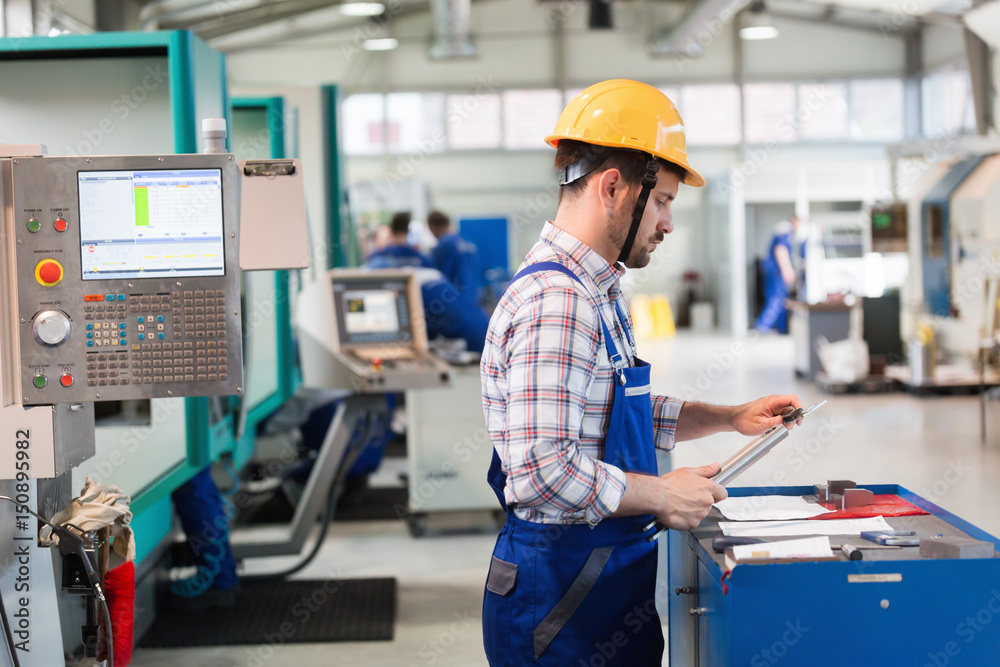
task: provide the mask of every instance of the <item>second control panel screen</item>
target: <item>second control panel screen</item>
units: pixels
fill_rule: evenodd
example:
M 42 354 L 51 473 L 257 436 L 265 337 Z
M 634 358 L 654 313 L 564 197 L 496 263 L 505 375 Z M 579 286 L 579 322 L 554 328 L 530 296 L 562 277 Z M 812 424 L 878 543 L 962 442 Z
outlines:
M 83 280 L 128 279 L 150 277 L 187 277 L 220 276 L 225 274 L 221 170 L 216 169 L 193 169 L 187 170 L 115 171 L 78 171 L 82 276 Z
M 383 290 L 381 291 L 349 292 L 345 293 L 344 300 L 346 307 L 344 315 L 345 329 L 348 334 L 381 333 L 397 333 L 399 329 L 399 323 L 397 313 L 397 296 L 394 291 Z
M 364 279 L 335 279 L 332 283 L 337 324 L 341 344 L 369 345 L 374 344 L 412 344 L 412 332 L 409 312 L 407 279 L 385 279 L 374 277 Z

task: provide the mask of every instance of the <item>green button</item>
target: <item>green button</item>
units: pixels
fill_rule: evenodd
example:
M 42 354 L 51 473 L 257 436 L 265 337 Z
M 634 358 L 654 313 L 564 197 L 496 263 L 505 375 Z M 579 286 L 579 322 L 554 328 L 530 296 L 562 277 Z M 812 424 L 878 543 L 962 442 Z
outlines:
M 47 378 L 42 375 L 38 375 L 34 377 L 33 383 L 35 387 L 41 389 L 45 388 L 47 384 Z
M 27 224 L 28 231 L 32 233 L 37 233 L 40 229 L 41 225 L 39 221 L 35 218 L 31 218 Z

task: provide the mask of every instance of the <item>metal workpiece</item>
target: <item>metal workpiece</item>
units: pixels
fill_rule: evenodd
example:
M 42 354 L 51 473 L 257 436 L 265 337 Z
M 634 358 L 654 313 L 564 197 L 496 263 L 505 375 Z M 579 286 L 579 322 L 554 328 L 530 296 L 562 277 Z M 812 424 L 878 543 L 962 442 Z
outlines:
M 774 427 L 756 438 L 722 464 L 718 473 L 712 479 L 722 486 L 726 486 L 732 482 L 747 469 L 766 455 L 775 446 L 789 436 L 790 432 L 785 425 Z
M 842 496 L 846 490 L 856 488 L 856 482 L 849 480 L 829 480 L 827 485 L 830 496 Z
M 871 504 L 874 500 L 874 495 L 872 491 L 864 489 L 853 488 L 845 490 L 843 496 L 837 500 L 837 509 L 842 510 L 857 507 L 863 507 Z
M 856 561 L 863 560 L 864 555 L 860 548 L 850 545 L 841 545 L 840 550 L 845 557 L 850 561 Z
M 790 432 L 786 425 L 803 418 L 827 402 L 825 400 L 806 409 L 799 408 L 786 410 L 783 423 L 773 427 L 753 440 L 734 455 L 721 464 L 719 472 L 711 478 L 721 486 L 726 486 L 733 481 L 748 468 L 761 459 L 779 443 L 789 436 Z

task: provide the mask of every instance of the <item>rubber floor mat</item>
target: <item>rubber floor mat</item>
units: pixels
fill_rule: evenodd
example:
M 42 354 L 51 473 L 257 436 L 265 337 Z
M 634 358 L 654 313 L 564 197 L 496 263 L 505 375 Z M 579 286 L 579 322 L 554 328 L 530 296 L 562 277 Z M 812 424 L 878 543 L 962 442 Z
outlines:
M 203 646 L 341 642 L 346 641 L 392 641 L 394 634 L 396 607 L 396 580 L 392 578 L 369 579 L 244 582 L 235 605 L 196 613 L 164 610 L 159 613 L 155 622 L 139 645 L 145 648 L 173 648 Z

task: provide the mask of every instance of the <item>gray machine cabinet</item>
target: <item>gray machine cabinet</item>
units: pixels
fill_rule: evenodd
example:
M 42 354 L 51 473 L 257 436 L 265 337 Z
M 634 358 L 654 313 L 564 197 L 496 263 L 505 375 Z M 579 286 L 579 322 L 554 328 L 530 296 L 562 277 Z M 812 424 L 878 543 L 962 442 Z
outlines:
M 486 428 L 482 404 L 482 393 L 479 364 L 453 367 L 453 387 L 413 390 L 405 392 L 408 430 L 407 441 L 409 464 L 409 511 L 419 514 L 462 511 L 499 510 L 498 500 L 485 480 L 492 456 L 493 447 Z

